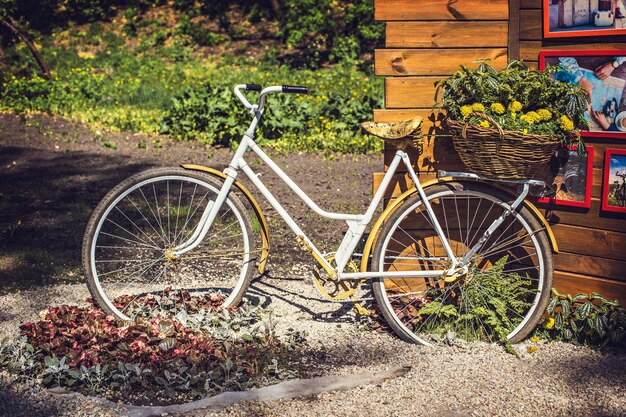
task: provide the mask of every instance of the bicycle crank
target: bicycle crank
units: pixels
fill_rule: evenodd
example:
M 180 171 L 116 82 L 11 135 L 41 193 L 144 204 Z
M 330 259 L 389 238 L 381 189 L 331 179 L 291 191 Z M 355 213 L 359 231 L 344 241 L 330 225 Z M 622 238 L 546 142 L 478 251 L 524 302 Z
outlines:
M 328 275 L 325 270 L 319 267 L 315 267 L 312 271 L 313 281 L 320 294 L 326 298 L 333 301 L 346 299 L 352 296 L 356 291 L 363 280 L 344 280 L 340 281 Z M 358 272 L 358 265 L 351 259 L 346 266 L 346 272 Z M 334 265 L 334 254 L 330 254 L 325 257 L 329 264 Z

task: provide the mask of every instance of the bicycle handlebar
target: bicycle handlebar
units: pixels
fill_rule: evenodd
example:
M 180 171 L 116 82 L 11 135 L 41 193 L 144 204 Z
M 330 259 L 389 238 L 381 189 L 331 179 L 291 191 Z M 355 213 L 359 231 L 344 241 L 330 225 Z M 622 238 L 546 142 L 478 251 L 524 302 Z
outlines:
M 283 93 L 304 94 L 308 94 L 308 87 L 300 86 L 295 86 L 283 85 L 282 87 L 282 91 Z
M 234 87 L 235 96 L 243 103 L 245 107 L 253 111 L 262 111 L 265 105 L 266 95 L 271 92 L 278 92 L 296 94 L 308 94 L 308 87 L 300 86 L 290 86 L 288 85 L 263 87 L 257 84 L 239 84 Z M 241 90 L 252 91 L 261 91 L 258 104 L 251 104 L 242 93 Z

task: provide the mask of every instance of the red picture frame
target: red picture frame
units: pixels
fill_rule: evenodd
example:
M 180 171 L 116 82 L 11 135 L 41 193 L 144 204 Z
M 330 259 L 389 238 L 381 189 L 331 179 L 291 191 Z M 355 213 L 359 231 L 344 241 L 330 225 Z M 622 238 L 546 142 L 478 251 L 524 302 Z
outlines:
M 604 211 L 626 213 L 626 149 L 607 148 L 605 154 L 603 174 L 602 193 L 601 199 L 602 203 L 601 208 Z
M 600 0 L 599 9 L 606 9 L 608 3 L 608 10 L 591 10 L 588 3 L 587 8 L 583 7 L 575 13 L 567 9 L 566 1 L 560 0 L 543 0 L 542 6 L 543 16 L 543 37 L 548 39 L 559 38 L 610 36 L 626 35 L 626 12 L 624 8 L 626 2 L 618 0 L 614 11 L 610 0 Z M 570 0 L 570 7 L 573 7 L 571 3 L 575 4 L 576 0 Z M 572 29 L 561 29 L 558 27 L 569 27 Z M 616 10 L 619 6 L 619 14 Z M 620 15 L 625 18 L 618 18 Z
M 604 88 L 611 84 L 623 84 L 620 98 L 615 96 L 611 102 L 602 102 L 606 94 L 592 95 L 593 99 L 592 109 L 605 113 L 605 119 L 609 124 L 609 130 L 604 130 L 600 124 L 590 113 L 586 111 L 586 118 L 592 122 L 590 130 L 581 131 L 581 136 L 607 138 L 626 138 L 626 119 L 621 125 L 623 130 L 618 130 L 615 120 L 623 111 L 626 116 L 626 67 L 626 61 L 610 73 L 614 79 L 612 83 L 608 83 L 591 74 L 595 69 L 612 62 L 612 57 L 626 58 L 626 50 L 613 49 L 614 50 L 562 50 L 540 51 L 539 56 L 539 70 L 544 71 L 548 65 L 554 66 L 562 64 L 561 59 L 574 57 L 577 66 L 580 62 L 579 68 L 588 76 L 584 77 L 591 79 L 590 84 L 600 85 Z M 606 116 L 612 104 L 615 108 L 615 114 L 612 119 Z
M 591 202 L 593 172 L 594 146 L 586 146 L 586 155 L 583 162 L 577 152 L 576 144 L 570 147 L 564 147 L 557 150 L 557 154 L 562 154 L 564 151 L 568 157 L 566 163 L 560 167 L 553 184 L 549 184 L 556 192 L 555 196 L 547 197 L 541 197 L 534 199 L 539 203 L 545 203 L 563 206 L 585 208 L 590 208 Z M 584 181 L 581 185 L 581 173 Z M 581 193 L 583 197 L 580 199 Z

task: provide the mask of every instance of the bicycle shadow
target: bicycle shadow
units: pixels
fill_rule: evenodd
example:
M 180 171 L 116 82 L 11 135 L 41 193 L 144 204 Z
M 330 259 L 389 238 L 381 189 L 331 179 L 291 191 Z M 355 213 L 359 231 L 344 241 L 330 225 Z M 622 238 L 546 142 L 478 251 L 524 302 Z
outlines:
M 280 276 L 276 276 L 266 273 L 252 283 L 249 288 L 245 296 L 248 301 L 263 308 L 269 307 L 272 303 L 272 299 L 277 299 L 298 310 L 305 313 L 311 320 L 327 323 L 353 323 L 356 321 L 355 317 L 352 313 L 354 309 L 352 301 L 342 302 L 334 302 L 319 295 L 319 297 L 313 297 L 304 293 L 311 291 L 307 288 L 312 284 L 305 282 L 304 278 L 291 278 Z M 297 285 L 302 286 L 303 291 L 294 290 L 272 282 L 292 282 L 298 281 Z M 307 304 L 317 304 L 315 309 L 310 308 Z

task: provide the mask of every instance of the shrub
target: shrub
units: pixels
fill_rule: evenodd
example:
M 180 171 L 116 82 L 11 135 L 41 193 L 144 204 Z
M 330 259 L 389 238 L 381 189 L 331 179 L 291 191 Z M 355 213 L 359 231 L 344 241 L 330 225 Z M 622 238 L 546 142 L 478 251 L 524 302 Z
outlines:
M 93 306 L 83 308 L 64 305 L 50 308 L 40 314 L 42 320 L 20 326 L 22 338 L 12 342 L 5 340 L 0 345 L 0 365 L 24 378 L 41 378 L 44 386 L 63 386 L 90 394 L 137 403 L 167 403 L 187 401 L 226 390 L 240 390 L 267 384 L 297 375 L 294 347 L 302 347 L 303 336 L 288 335 L 289 343 L 283 343 L 275 337 L 271 326 L 263 322 L 262 317 L 266 313 L 255 307 L 219 309 L 224 297 L 216 293 L 198 297 L 183 291 L 172 291 L 161 296 L 149 295 L 133 300 L 128 314 L 135 320 L 131 322 L 120 322 Z
M 626 310 L 616 301 L 610 301 L 598 293 L 573 295 L 567 294 L 562 294 L 553 289 L 553 295 L 548 304 L 545 318 L 537 330 L 537 335 L 549 340 L 562 340 L 581 344 L 601 347 L 608 346 L 625 346 L 626 338 Z

